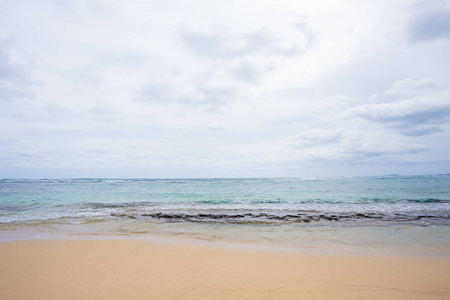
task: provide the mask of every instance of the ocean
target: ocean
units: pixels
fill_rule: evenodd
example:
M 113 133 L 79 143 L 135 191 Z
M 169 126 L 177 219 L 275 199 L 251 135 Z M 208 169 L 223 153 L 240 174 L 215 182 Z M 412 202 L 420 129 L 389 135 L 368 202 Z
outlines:
M 152 179 L 100 179 L 82 178 L 78 179 L 0 180 L 0 240 L 61 237 L 82 238 L 178 238 L 200 241 L 283 247 L 287 249 L 322 251 L 328 249 L 354 251 L 426 253 L 434 255 L 450 255 L 450 175 L 437 175 L 433 176 L 397 176 L 302 178 Z

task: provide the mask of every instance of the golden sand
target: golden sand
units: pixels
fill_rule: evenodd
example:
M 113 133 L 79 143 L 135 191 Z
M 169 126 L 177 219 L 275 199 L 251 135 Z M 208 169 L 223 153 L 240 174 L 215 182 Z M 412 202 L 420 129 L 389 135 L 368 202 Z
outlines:
M 412 257 L 312 255 L 308 254 L 254 251 L 239 249 L 227 249 L 211 246 L 176 244 L 160 244 L 147 241 L 129 240 L 29 240 L 0 243 L 0 299 L 285 299 L 450 299 L 450 258 Z

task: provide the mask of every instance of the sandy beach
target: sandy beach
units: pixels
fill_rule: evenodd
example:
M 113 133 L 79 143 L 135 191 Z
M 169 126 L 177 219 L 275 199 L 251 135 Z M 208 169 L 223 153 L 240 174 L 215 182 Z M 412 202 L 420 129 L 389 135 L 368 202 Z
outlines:
M 163 243 L 134 240 L 26 240 L 0 243 L 0 299 L 450 299 L 450 258 L 348 255 L 316 255 L 288 252 L 260 251 L 238 248 L 234 249 L 203 245 Z

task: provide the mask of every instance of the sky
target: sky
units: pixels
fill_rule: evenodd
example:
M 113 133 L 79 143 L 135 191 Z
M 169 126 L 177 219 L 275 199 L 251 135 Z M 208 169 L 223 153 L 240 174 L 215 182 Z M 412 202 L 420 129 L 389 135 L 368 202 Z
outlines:
M 450 1 L 375 0 L 271 1 L 150 0 L 146 1 L 124 0 L 0 0 L 0 178 L 62 178 L 97 177 L 114 178 L 285 177 L 352 176 L 395 174 L 435 174 L 450 173 Z

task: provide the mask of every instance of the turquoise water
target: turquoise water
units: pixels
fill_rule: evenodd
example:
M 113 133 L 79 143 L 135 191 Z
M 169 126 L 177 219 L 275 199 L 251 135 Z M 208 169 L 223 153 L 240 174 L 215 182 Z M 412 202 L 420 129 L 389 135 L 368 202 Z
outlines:
M 190 238 L 220 241 L 238 241 L 246 243 L 271 243 L 301 247 L 321 247 L 332 245 L 345 247 L 410 246 L 446 252 L 450 243 L 448 236 L 450 225 L 450 176 L 396 176 L 374 177 L 234 179 L 86 179 L 0 180 L 0 238 L 7 239 L 14 233 L 31 232 L 37 236 L 48 234 L 111 236 L 179 236 Z

